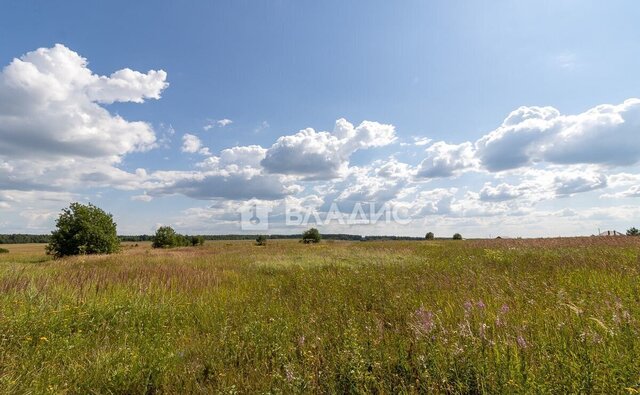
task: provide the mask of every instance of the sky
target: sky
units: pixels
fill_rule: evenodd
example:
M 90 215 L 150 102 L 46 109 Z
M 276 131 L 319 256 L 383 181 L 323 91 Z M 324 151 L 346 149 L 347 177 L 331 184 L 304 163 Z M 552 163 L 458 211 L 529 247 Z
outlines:
M 328 233 L 423 236 L 428 230 L 443 238 L 458 232 L 467 237 L 537 237 L 587 235 L 640 225 L 640 81 L 636 76 L 640 67 L 640 3 L 633 1 L 353 1 L 106 1 L 94 3 L 8 0 L 0 13 L 0 233 L 49 233 L 61 209 L 75 201 L 94 204 L 113 214 L 121 234 L 150 234 L 163 224 L 191 234 L 257 233 L 243 222 L 247 209 L 266 213 L 259 233 L 296 233 L 313 225 Z M 389 221 L 374 221 L 372 213 L 384 210 L 398 214 Z M 364 222 L 342 221 L 364 206 Z M 292 213 L 304 213 L 315 222 L 291 223 Z

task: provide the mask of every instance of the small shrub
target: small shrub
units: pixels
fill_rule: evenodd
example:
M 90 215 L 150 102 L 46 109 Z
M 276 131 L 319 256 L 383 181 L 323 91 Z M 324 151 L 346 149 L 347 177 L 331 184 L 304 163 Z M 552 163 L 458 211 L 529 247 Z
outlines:
M 263 235 L 258 235 L 256 239 L 256 245 L 261 246 L 265 246 L 267 243 L 267 236 Z
M 9 253 L 9 250 L 4 248 L 0 248 L 0 253 Z
M 191 236 L 190 238 L 190 242 L 192 246 L 200 246 L 204 245 L 204 241 L 205 241 L 203 236 Z
M 632 227 L 626 231 L 626 235 L 629 236 L 640 236 L 640 230 L 635 227 Z
M 302 239 L 301 241 L 306 244 L 313 243 L 319 243 L 321 240 L 321 236 L 319 232 L 316 228 L 311 228 L 303 233 Z
M 462 235 L 459 233 L 455 233 L 453 236 L 453 240 L 462 240 Z
M 434 240 L 434 233 L 432 232 L 428 232 L 427 234 L 426 232 L 425 239 L 428 240 Z
M 187 236 L 179 234 L 172 228 L 169 226 L 163 226 L 158 228 L 152 239 L 152 248 L 168 248 L 192 246 L 204 245 L 204 236 Z

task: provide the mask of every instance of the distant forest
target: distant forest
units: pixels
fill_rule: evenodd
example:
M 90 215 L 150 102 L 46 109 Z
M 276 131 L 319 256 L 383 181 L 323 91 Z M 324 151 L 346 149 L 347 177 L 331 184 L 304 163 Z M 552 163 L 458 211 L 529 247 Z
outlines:
M 385 240 L 423 240 L 423 237 L 387 236 L 365 236 L 346 234 L 323 234 L 322 237 L 325 240 L 341 240 L 362 241 Z M 0 234 L 0 244 L 42 243 L 48 243 L 51 235 L 15 234 Z M 257 234 L 247 234 L 243 235 L 233 234 L 225 235 L 200 235 L 206 240 L 255 240 Z M 153 237 L 152 235 L 123 235 L 118 238 L 124 242 L 134 242 L 151 241 Z M 299 239 L 303 236 L 300 234 L 295 234 L 291 235 L 266 235 L 271 239 Z

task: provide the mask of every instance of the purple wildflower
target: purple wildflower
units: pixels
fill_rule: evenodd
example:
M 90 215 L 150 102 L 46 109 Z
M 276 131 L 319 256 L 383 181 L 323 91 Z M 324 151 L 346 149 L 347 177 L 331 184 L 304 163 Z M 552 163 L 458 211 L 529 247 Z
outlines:
M 420 334 L 425 335 L 431 332 L 435 327 L 435 323 L 433 313 L 424 309 L 423 307 L 420 307 L 414 314 L 416 322 L 415 325 L 416 329 Z
M 522 335 L 519 335 L 517 338 L 517 343 L 519 348 L 523 349 L 527 348 L 528 345 L 526 341 Z

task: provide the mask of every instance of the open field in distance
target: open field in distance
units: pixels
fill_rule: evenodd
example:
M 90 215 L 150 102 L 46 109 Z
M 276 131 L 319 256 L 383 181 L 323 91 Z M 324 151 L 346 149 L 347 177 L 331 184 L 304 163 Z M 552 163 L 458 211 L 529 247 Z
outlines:
M 638 393 L 640 389 L 640 237 L 571 239 L 404 242 L 326 242 L 309 246 L 293 241 L 270 240 L 265 248 L 248 241 L 207 242 L 203 247 L 153 251 L 147 243 L 125 244 L 121 253 L 109 256 L 83 256 L 53 261 L 44 254 L 44 245 L 1 245 L 11 251 L 0 255 L 0 392 L 7 393 L 377 393 Z

